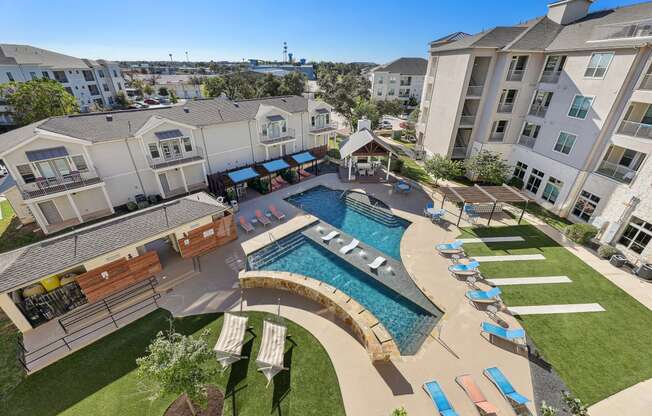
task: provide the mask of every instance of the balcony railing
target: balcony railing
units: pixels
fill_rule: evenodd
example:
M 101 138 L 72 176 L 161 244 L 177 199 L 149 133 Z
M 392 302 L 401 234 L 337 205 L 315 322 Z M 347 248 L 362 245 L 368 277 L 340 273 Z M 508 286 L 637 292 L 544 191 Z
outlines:
M 542 83 L 557 83 L 559 80 L 561 73 L 562 72 L 556 71 L 543 71 L 540 81 Z
M 544 118 L 547 112 L 548 108 L 547 106 L 535 104 L 531 106 L 529 113 L 530 115 L 542 118 Z
M 652 125 L 646 124 L 625 120 L 623 120 L 618 130 L 618 133 L 629 136 L 648 139 L 652 139 Z
M 512 113 L 514 105 L 514 103 L 499 103 L 498 110 L 499 113 Z
M 453 149 L 451 157 L 454 158 L 465 158 L 467 153 L 467 147 L 465 146 L 454 146 Z
M 338 129 L 338 123 L 333 121 L 332 121 L 328 123 L 316 123 L 313 127 L 311 124 L 310 128 L 310 132 L 315 133 L 324 132 Z
M 473 125 L 475 121 L 476 115 L 461 115 L 460 120 L 460 125 Z
M 639 89 L 646 90 L 652 90 L 652 74 L 646 74 L 643 78 L 643 79 L 639 87 Z
M 631 183 L 635 176 L 637 171 L 630 168 L 607 160 L 603 160 L 597 169 L 597 173 L 611 178 L 623 183 L 627 184 Z
M 272 134 L 271 135 L 269 129 L 266 134 L 260 133 L 260 140 L 262 144 L 273 144 L 279 142 L 286 141 L 295 138 L 295 130 L 292 128 L 286 128 L 285 132 L 280 131 Z
M 502 142 L 505 136 L 505 132 L 494 132 L 490 134 L 489 141 L 498 142 Z
M 149 154 L 147 158 L 150 168 L 155 169 L 159 169 L 166 168 L 204 159 L 204 150 L 200 147 L 196 147 L 191 151 L 187 151 L 180 154 L 167 156 L 162 155 L 158 158 L 153 158 Z
M 510 70 L 507 75 L 507 81 L 521 81 L 523 78 L 525 70 L 520 70 L 514 69 L 516 70 Z
M 72 172 L 57 178 L 37 178 L 34 182 L 19 186 L 23 199 L 26 200 L 68 191 L 79 190 L 84 187 L 98 184 L 104 182 L 99 175 L 93 171 L 87 172 Z
M 467 95 L 470 96 L 474 96 L 478 97 L 482 95 L 484 85 L 469 85 L 467 89 Z
M 533 148 L 536 142 L 536 138 L 524 135 L 521 135 L 519 139 L 518 144 L 529 148 Z
M 400 81 L 400 86 L 411 86 L 411 82 L 404 81 Z

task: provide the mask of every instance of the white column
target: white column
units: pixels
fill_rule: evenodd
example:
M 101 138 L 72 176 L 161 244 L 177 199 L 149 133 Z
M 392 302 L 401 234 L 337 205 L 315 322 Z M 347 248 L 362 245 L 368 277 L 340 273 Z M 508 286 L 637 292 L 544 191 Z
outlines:
M 30 322 L 26 319 L 22 313 L 11 299 L 8 294 L 2 293 L 0 296 L 0 307 L 4 312 L 21 332 L 24 333 L 32 329 Z
M 179 168 L 179 170 L 181 174 L 183 185 L 186 193 L 190 192 L 189 191 L 185 174 L 183 168 Z
M 388 181 L 389 177 L 390 168 L 391 158 L 391 153 L 388 153 L 388 159 L 387 168 L 386 177 L 386 181 Z
M 76 216 L 80 223 L 84 222 L 83 221 L 83 219 L 77 206 L 73 199 L 71 194 L 69 192 L 67 195 L 66 193 L 69 202 L 71 205 L 74 211 Z
M 160 173 L 155 172 L 156 180 L 159 190 L 160 193 L 162 198 L 164 199 L 167 197 L 163 189 L 160 179 Z
M 265 146 L 266 160 L 270 159 L 269 158 L 269 151 L 268 146 Z
M 112 214 L 115 212 L 111 201 L 105 186 L 102 186 L 101 188 L 106 201 L 109 208 Z
M 203 180 L 206 185 L 207 187 L 208 185 L 208 183 L 206 169 L 204 162 L 201 163 L 201 164 L 203 175 Z
M 350 182 L 351 178 L 351 173 L 352 163 L 351 156 L 349 156 L 348 159 L 348 179 Z

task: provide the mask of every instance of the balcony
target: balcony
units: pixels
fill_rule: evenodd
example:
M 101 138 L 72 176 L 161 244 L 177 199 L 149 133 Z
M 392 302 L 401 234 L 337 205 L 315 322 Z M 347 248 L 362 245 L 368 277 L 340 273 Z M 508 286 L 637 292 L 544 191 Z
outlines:
M 530 137 L 525 135 L 521 135 L 519 139 L 518 144 L 532 149 L 534 146 L 536 142 L 536 138 Z
M 271 145 L 280 143 L 295 139 L 295 130 L 292 128 L 286 128 L 286 132 L 280 131 L 273 132 L 269 130 L 264 135 L 261 131 L 259 138 L 262 145 Z
M 152 158 L 151 155 L 146 156 L 150 169 L 164 169 L 191 162 L 200 161 L 204 159 L 204 153 L 202 147 L 196 147 L 191 151 L 187 151 L 176 155 L 162 156 L 158 158 Z
M 514 105 L 514 103 L 499 103 L 497 112 L 502 113 L 512 113 Z
M 646 124 L 625 120 L 623 120 L 618 130 L 618 134 L 647 139 L 652 139 L 652 125 Z
M 540 80 L 541 83 L 549 83 L 553 84 L 558 82 L 560 78 L 561 72 L 557 71 L 543 71 Z
M 623 183 L 627 184 L 631 183 L 635 176 L 637 171 L 628 167 L 606 160 L 603 160 L 596 171 L 598 173 Z
M 548 108 L 547 106 L 541 105 L 533 104 L 530 109 L 529 114 L 536 117 L 544 118 L 547 112 Z
M 405 81 L 401 80 L 399 85 L 402 86 L 411 86 L 411 81 Z
M 311 133 L 316 134 L 337 130 L 338 128 L 338 124 L 339 123 L 332 121 L 328 123 L 317 123 L 313 126 L 310 126 L 309 131 Z
M 463 114 L 460 118 L 460 125 L 471 126 L 473 126 L 475 121 L 476 115 L 467 115 Z
M 465 158 L 467 153 L 467 147 L 465 146 L 456 146 L 454 147 L 453 148 L 451 158 L 462 159 L 460 158 Z
M 509 81 L 514 81 L 519 82 L 517 81 L 522 81 L 525 71 L 526 70 L 522 70 L 514 69 L 515 70 L 511 70 L 508 72 L 506 80 Z
M 505 132 L 492 132 L 489 138 L 489 141 L 494 142 L 502 142 L 505 136 Z
M 98 184 L 104 182 L 96 172 L 90 171 L 88 172 L 73 172 L 63 175 L 59 178 L 37 178 L 36 181 L 19 187 L 23 198 L 25 200 L 56 194 L 63 192 L 79 190 L 84 187 Z
M 469 85 L 467 89 L 467 96 L 480 97 L 482 94 L 484 86 L 482 85 Z
M 638 89 L 645 90 L 652 90 L 652 74 L 646 74 L 643 78 L 643 79 Z

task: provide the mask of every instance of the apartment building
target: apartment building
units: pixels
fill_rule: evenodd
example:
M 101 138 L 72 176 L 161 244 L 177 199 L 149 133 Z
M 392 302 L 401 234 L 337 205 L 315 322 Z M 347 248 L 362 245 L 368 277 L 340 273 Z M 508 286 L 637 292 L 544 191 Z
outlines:
M 573 221 L 591 223 L 601 228 L 601 241 L 615 244 L 636 258 L 649 258 L 652 254 L 652 244 L 646 244 L 652 237 L 652 197 L 644 192 L 650 187 L 651 164 L 648 155 L 652 150 L 652 68 L 651 52 L 648 43 L 652 38 L 652 2 L 614 9 L 589 12 L 592 0 L 564 0 L 549 4 L 547 14 L 515 26 L 499 27 L 445 44 L 431 43 L 420 117 L 417 127 L 418 145 L 429 154 L 442 154 L 454 159 L 465 159 L 483 150 L 499 152 L 514 166 L 514 175 L 524 181 L 524 189 L 537 203 Z
M 186 74 L 174 75 L 151 75 L 139 74 L 134 77 L 145 82 L 155 82 L 153 86 L 155 94 L 158 94 L 160 88 L 164 88 L 175 93 L 176 97 L 183 99 L 203 98 L 201 85 L 193 81 L 198 77 L 209 77 L 212 75 L 202 75 L 198 76 Z
M 422 58 L 407 58 L 403 57 L 384 65 L 377 66 L 369 71 L 368 76 L 371 83 L 371 99 L 382 101 L 389 100 L 400 100 L 404 107 L 409 107 L 410 98 L 413 98 L 418 103 L 421 98 L 424 78 L 428 61 Z
M 207 175 L 325 145 L 336 130 L 336 124 L 330 120 L 331 107 L 324 103 L 299 96 L 287 96 L 252 100 L 234 101 L 223 98 L 190 101 L 184 106 L 54 117 L 19 128 L 0 135 L 0 156 L 17 183 L 18 192 L 6 194 L 16 211 L 25 213 L 20 219 L 24 222 L 36 221 L 46 234 L 111 214 L 115 208 L 134 200 L 136 195 L 158 195 L 165 199 L 207 187 Z
M 125 83 L 120 69 L 117 63 L 103 60 L 96 60 L 82 59 L 27 45 L 5 44 L 0 44 L 0 84 L 12 81 L 21 82 L 42 78 L 53 79 L 60 82 L 71 95 L 75 96 L 82 112 L 88 111 L 94 106 L 102 108 L 112 108 L 115 102 L 116 93 L 124 88 Z M 0 124 L 12 124 L 8 107 L 0 104 Z

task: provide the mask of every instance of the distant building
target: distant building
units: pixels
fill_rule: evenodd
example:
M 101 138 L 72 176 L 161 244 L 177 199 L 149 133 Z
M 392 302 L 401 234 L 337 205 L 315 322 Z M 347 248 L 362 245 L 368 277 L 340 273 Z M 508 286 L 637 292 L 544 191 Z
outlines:
M 308 80 L 316 80 L 316 76 L 313 65 L 309 64 L 294 65 L 292 64 L 280 64 L 276 63 L 270 64 L 260 64 L 256 59 L 250 59 L 250 70 L 255 72 L 264 73 L 270 73 L 276 76 L 284 76 L 292 72 L 300 72 L 304 74 Z
M 424 79 L 426 73 L 428 61 L 422 58 L 407 58 L 403 57 L 391 62 L 387 64 L 378 66 L 370 70 L 367 75 L 371 83 L 371 98 L 382 101 L 399 99 L 406 109 L 409 105 L 410 98 L 414 98 L 418 104 L 420 100 Z
M 180 74 L 178 75 L 154 75 L 156 81 L 153 87 L 155 91 L 155 94 L 158 94 L 160 88 L 166 88 L 170 91 L 174 91 L 174 92 L 178 98 L 188 99 L 197 98 L 203 98 L 201 87 L 201 85 L 192 81 L 199 76 L 184 74 Z M 135 77 L 144 81 L 150 81 L 153 79 L 153 75 L 144 75 L 140 74 L 135 76 Z M 204 76 L 209 78 L 209 75 Z

